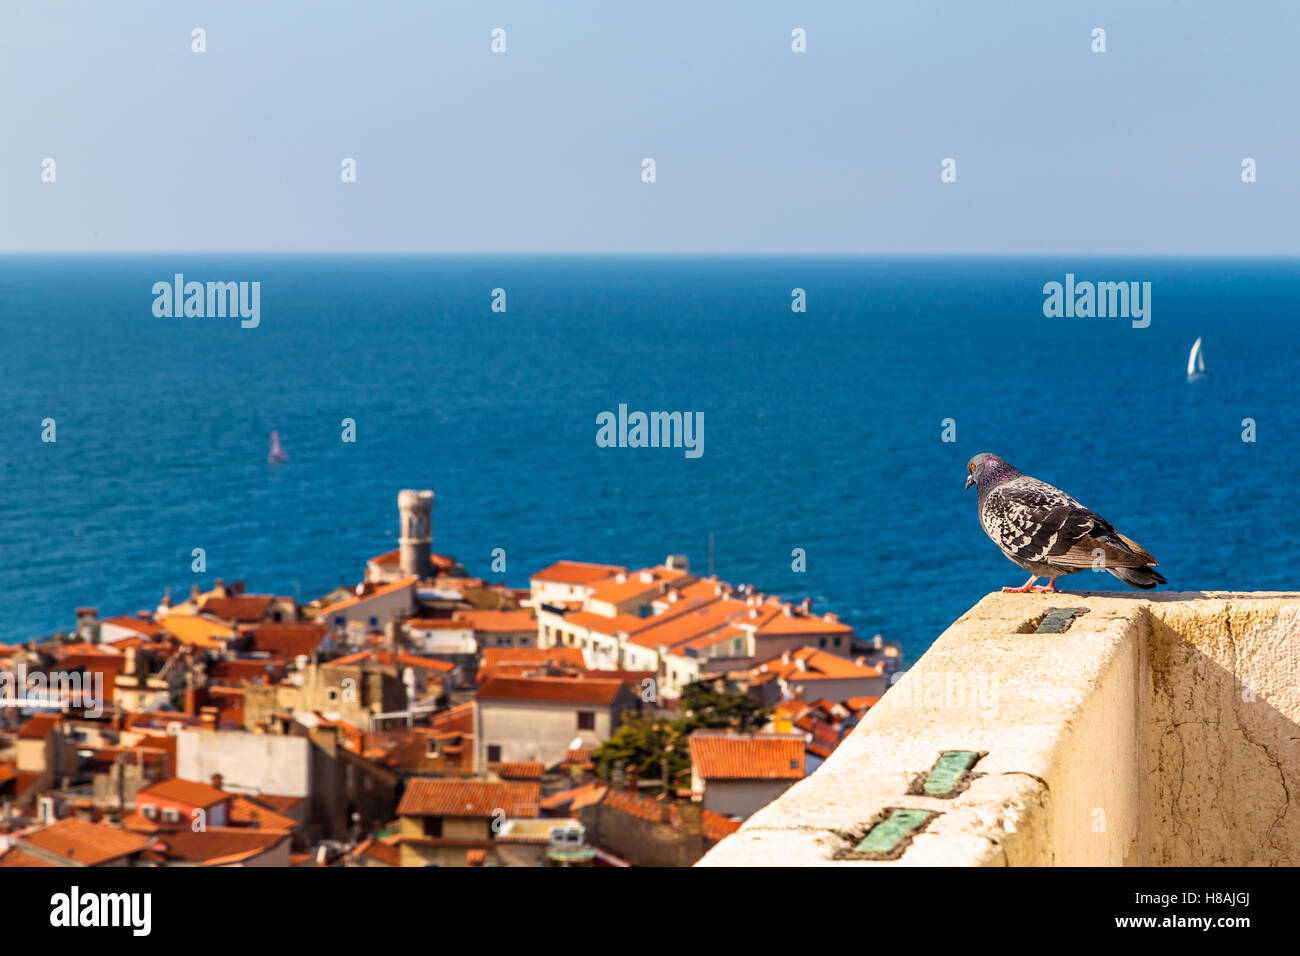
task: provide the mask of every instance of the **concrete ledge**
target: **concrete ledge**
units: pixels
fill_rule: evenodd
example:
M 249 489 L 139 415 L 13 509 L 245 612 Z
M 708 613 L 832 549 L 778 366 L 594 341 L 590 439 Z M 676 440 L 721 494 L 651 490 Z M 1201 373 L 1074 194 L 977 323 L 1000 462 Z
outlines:
M 698 865 L 842 865 L 847 866 L 970 865 L 1300 864 L 1300 778 L 1300 593 L 1070 593 L 989 595 L 953 624 L 815 773 L 751 817 L 740 831 L 720 842 Z M 939 813 L 895 861 L 867 861 L 849 857 L 862 836 L 892 806 L 934 810 Z M 950 800 L 908 793 L 944 750 L 983 751 L 965 790 Z M 1033 633 L 1044 615 L 1052 607 L 1087 608 L 1063 634 Z

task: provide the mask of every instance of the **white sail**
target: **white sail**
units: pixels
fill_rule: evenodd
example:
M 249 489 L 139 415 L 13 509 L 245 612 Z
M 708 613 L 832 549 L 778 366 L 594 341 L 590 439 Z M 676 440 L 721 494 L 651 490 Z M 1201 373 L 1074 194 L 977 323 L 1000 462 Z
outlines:
M 279 440 L 278 431 L 272 431 L 270 449 L 268 455 L 268 462 L 275 464 L 283 463 L 288 461 L 288 455 L 284 452 Z
M 1188 360 L 1187 374 L 1189 379 L 1197 377 L 1198 373 L 1203 373 L 1205 368 L 1202 350 L 1202 339 L 1198 337 L 1192 347 Z

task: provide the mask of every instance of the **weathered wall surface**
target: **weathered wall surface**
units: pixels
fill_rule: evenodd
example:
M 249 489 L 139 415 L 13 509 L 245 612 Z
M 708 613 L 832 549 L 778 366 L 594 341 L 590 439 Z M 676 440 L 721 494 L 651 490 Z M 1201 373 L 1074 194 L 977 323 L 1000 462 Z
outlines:
M 990 594 L 948 630 L 815 773 L 751 817 L 742 829 L 713 848 L 700 865 L 1126 865 L 1193 863 L 1283 863 L 1300 861 L 1300 821 L 1291 795 L 1300 791 L 1300 595 L 1110 594 Z M 876 821 L 895 806 L 938 812 L 895 861 L 864 861 L 851 852 Z M 951 800 L 909 793 L 944 749 L 983 752 L 964 791 Z M 1087 607 L 1063 634 L 1033 633 L 1050 607 Z
M 1145 778 L 1149 834 L 1145 860 L 1152 865 L 1300 865 L 1300 660 L 1300 602 L 1276 599 L 1219 597 L 1192 602 L 1154 601 L 1144 695 L 1149 703 L 1146 726 L 1149 770 Z

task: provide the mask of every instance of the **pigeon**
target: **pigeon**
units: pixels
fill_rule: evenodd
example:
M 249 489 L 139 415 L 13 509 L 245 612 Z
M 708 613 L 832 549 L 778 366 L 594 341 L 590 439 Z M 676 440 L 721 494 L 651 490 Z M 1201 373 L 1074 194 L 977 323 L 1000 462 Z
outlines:
M 1009 559 L 1031 573 L 1032 577 L 1021 587 L 1003 587 L 1003 592 L 1056 592 L 1055 579 L 1093 566 L 1102 568 L 1132 587 L 1148 590 L 1167 581 L 1154 567 L 1158 564 L 1152 555 L 1132 540 L 1119 533 L 1111 524 L 1054 486 L 1023 474 L 994 454 L 982 453 L 969 460 L 966 488 L 978 487 L 978 516 L 983 530 Z M 1050 579 L 1045 587 L 1034 583 L 1042 575 Z

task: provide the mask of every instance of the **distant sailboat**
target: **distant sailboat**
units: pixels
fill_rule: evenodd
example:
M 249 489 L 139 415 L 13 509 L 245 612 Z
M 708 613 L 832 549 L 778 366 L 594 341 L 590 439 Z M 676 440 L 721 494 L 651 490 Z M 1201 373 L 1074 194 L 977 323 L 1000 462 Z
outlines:
M 289 456 L 284 451 L 280 443 L 278 432 L 273 430 L 270 437 L 270 449 L 268 453 L 268 462 L 272 464 L 279 464 L 289 461 Z
M 1189 383 L 1208 375 L 1205 368 L 1202 346 L 1202 340 L 1199 336 L 1193 345 L 1188 358 L 1187 375 Z

